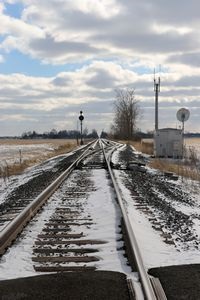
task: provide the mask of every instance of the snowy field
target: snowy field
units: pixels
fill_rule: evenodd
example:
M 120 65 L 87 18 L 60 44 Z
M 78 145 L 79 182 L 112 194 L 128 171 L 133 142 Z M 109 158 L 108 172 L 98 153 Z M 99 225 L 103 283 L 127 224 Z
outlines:
M 29 140 L 7 139 L 0 139 L 0 166 L 10 165 L 18 163 L 25 161 L 36 160 L 34 161 L 39 162 L 51 156 L 51 154 L 59 148 L 69 143 L 75 143 L 75 140 L 57 139 L 35 140 Z

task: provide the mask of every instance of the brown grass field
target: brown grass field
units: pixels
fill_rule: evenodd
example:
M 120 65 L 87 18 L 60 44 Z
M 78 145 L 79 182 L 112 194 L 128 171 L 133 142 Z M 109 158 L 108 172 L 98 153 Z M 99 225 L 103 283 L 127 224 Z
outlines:
M 27 145 L 44 144 L 50 144 L 56 146 L 60 146 L 68 144 L 76 144 L 76 140 L 72 139 L 73 140 L 69 139 L 26 139 L 28 140 L 24 139 L 0 139 L 0 145 Z

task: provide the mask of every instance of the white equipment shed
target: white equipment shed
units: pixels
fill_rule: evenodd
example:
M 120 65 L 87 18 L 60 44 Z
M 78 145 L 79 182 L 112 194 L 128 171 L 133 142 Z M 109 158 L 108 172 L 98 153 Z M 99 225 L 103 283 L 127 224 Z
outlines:
M 154 132 L 154 153 L 155 157 L 165 157 L 178 158 L 182 158 L 183 154 L 183 132 L 181 129 L 165 128 L 161 128 L 163 129 L 159 129 Z

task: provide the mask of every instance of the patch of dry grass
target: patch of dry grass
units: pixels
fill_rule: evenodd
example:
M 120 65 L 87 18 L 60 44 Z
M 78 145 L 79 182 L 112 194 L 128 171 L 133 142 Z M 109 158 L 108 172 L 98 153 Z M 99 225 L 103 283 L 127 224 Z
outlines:
M 180 161 L 178 162 L 173 162 L 169 161 L 166 159 L 162 159 L 154 158 L 156 159 L 152 159 L 150 163 L 148 165 L 152 168 L 157 169 L 163 172 L 171 172 L 178 175 L 179 176 L 192 179 L 193 180 L 195 180 L 200 181 L 200 172 L 199 168 L 193 166 L 188 164 L 189 163 L 185 164 L 184 163 Z
M 154 149 L 153 142 L 151 141 L 146 141 L 142 140 L 141 142 L 133 142 L 135 141 L 130 142 L 134 147 L 137 151 L 151 155 L 153 155 Z

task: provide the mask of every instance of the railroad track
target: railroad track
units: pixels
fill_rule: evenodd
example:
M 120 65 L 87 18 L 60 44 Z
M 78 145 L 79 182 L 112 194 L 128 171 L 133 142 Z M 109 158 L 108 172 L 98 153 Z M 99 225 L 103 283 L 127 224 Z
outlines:
M 24 182 L 12 190 L 5 198 L 4 202 L 0 204 L 0 231 L 13 220 L 21 212 L 30 204 L 32 203 L 34 199 L 38 196 L 54 181 L 66 170 L 73 164 L 85 150 L 88 151 L 85 147 L 84 147 L 72 153 L 70 156 L 64 156 L 53 164 L 48 165 L 48 162 L 45 162 L 40 165 L 39 168 L 35 167 L 35 172 L 31 176 L 27 176 L 26 180 L 23 179 Z M 90 143 L 87 147 L 86 148 L 90 148 Z
M 106 250 L 116 237 L 120 243 L 123 238 L 122 231 L 126 239 L 129 254 L 133 259 L 130 263 L 133 270 L 138 272 L 144 296 L 147 299 L 166 299 L 158 280 L 147 275 L 134 234 L 124 207 L 122 197 L 114 176 L 111 166 L 110 159 L 112 154 L 118 145 L 116 143 L 105 141 L 97 141 L 87 147 L 73 163 L 55 180 L 49 186 L 24 208 L 15 211 L 14 217 L 5 225 L 0 233 L 0 254 L 3 255 L 6 250 L 12 243 L 27 224 L 41 208 L 49 198 L 53 204 L 48 217 L 43 223 L 44 224 L 37 236 L 34 242 L 32 260 L 35 271 L 40 273 L 45 272 L 82 271 L 95 271 L 98 266 L 102 264 L 102 259 Z M 94 172 L 99 169 L 107 169 L 107 175 L 110 179 L 107 180 L 111 180 L 114 193 L 120 208 L 117 233 L 112 232 L 112 242 L 97 229 L 101 226 L 107 226 L 100 219 L 103 215 L 95 213 L 91 196 L 96 190 L 96 186 L 92 180 Z M 133 281 L 128 278 L 128 283 L 130 294 L 134 287 Z M 123 256 L 123 252 L 119 247 L 113 251 Z M 105 220 L 109 219 L 110 210 L 105 212 L 109 217 Z M 101 210 L 101 202 L 99 206 L 99 211 Z M 6 219 L 6 214 L 1 219 Z M 110 198 L 112 203 L 113 194 Z M 106 179 L 103 179 L 103 181 L 105 185 Z M 70 180 L 65 180 L 70 176 Z M 107 230 L 109 231 L 110 222 Z M 103 201 L 102 205 L 106 205 Z M 122 225 L 120 221 L 122 217 Z M 9 211 L 8 215 L 12 213 Z

